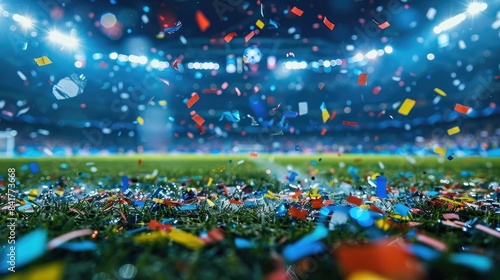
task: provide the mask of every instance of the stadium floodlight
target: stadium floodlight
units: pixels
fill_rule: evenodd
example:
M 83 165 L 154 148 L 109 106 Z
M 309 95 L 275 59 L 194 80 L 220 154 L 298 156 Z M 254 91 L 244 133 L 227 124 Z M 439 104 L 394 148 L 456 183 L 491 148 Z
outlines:
M 17 14 L 14 14 L 12 17 L 14 21 L 18 22 L 22 26 L 27 29 L 29 29 L 33 27 L 33 21 L 31 18 Z
M 433 29 L 434 33 L 439 34 L 443 31 L 450 29 L 459 24 L 466 19 L 466 15 L 465 13 L 461 13 L 461 14 L 455 16 L 440 23 L 440 24 Z
M 69 48 L 73 48 L 77 46 L 79 42 L 78 43 L 78 39 L 71 35 L 65 35 L 61 33 L 58 31 L 54 30 L 54 31 L 49 32 L 49 38 L 51 42 L 57 43 Z
M 489 6 L 485 3 L 482 3 L 474 1 L 468 7 L 467 11 L 470 15 L 474 15 L 479 14 L 479 13 L 484 11 Z

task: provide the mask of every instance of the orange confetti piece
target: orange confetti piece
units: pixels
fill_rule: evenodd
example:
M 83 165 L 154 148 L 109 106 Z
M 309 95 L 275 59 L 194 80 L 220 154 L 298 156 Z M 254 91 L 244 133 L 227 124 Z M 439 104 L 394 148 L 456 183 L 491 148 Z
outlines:
M 367 73 L 361 73 L 358 78 L 358 85 L 363 86 L 367 85 Z
M 139 166 L 142 165 L 142 159 L 138 159 L 138 164 Z
M 333 30 L 335 26 L 335 24 L 334 24 L 330 21 L 328 20 L 326 16 L 325 16 L 323 20 L 323 22 L 325 25 L 326 26 L 331 30 Z
M 327 129 L 325 128 L 323 128 L 321 132 L 322 137 L 323 136 L 327 133 Z
M 188 100 L 186 104 L 188 108 L 191 108 L 199 99 L 199 95 L 196 93 L 194 93 L 192 97 Z
M 458 112 L 463 114 L 467 114 L 470 109 L 470 107 L 468 106 L 462 105 L 457 103 L 454 108 L 454 110 Z
M 303 15 L 303 10 L 300 9 L 295 6 L 290 10 L 293 14 L 294 14 L 300 17 L 301 16 Z
M 351 126 L 355 127 L 359 125 L 358 124 L 357 122 L 343 121 L 342 120 L 342 125 Z
M 204 32 L 209 28 L 211 24 L 210 22 L 203 13 L 202 11 L 198 10 L 197 9 L 196 16 L 196 20 L 199 27 L 202 32 Z
M 254 33 L 256 32 L 252 31 L 247 35 L 245 37 L 245 42 L 247 42 L 256 34 Z
M 232 32 L 228 34 L 224 37 L 224 39 L 226 42 L 227 43 L 228 43 L 235 37 L 239 35 L 235 32 Z
M 195 121 L 199 127 L 200 126 L 205 122 L 205 119 L 199 115 L 197 113 L 196 115 L 192 117 L 193 121 Z
M 383 23 L 377 26 L 381 29 L 385 29 L 390 26 L 390 25 L 387 21 Z
M 250 157 L 258 157 L 258 153 L 256 152 L 251 152 L 250 155 Z

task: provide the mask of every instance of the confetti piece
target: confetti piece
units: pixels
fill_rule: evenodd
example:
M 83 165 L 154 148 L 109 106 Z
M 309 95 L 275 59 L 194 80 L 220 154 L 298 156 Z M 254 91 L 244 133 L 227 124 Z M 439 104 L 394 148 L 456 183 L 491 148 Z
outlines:
M 226 167 L 224 166 L 223 166 L 216 168 L 212 169 L 213 172 L 220 172 L 226 169 Z
M 343 121 L 342 120 L 342 125 L 351 126 L 355 127 L 359 125 L 358 124 L 357 122 Z
M 289 212 L 289 216 L 297 218 L 301 220 L 306 220 L 306 219 L 308 215 L 309 214 L 307 210 L 303 209 L 300 209 L 294 206 L 291 206 Z
M 197 114 L 193 116 L 192 119 L 194 121 L 198 124 L 197 125 L 201 126 L 205 121 L 205 119 L 199 115 Z
M 457 103 L 454 108 L 454 110 L 458 112 L 463 114 L 467 114 L 470 109 L 470 107 L 468 106 L 462 105 Z
M 207 186 L 211 186 L 212 182 L 213 182 L 213 178 L 210 177 L 207 183 Z
M 323 110 L 322 113 L 323 124 L 324 122 L 325 124 L 328 120 L 330 116 L 329 112 L 327 110 Z
M 196 93 L 195 92 L 189 100 L 188 100 L 186 104 L 188 108 L 191 108 L 199 99 L 199 95 Z
M 306 102 L 301 102 L 298 104 L 299 110 L 299 115 L 303 115 L 308 114 L 308 103 Z
M 294 14 L 300 17 L 301 15 L 302 17 L 303 12 L 304 11 L 300 9 L 295 6 L 290 10 L 293 14 Z
M 252 31 L 247 35 L 245 37 L 245 42 L 247 42 L 256 34 L 254 33 L 256 32 Z
M 346 202 L 359 206 L 363 203 L 363 199 L 361 198 L 360 198 L 350 195 L 351 196 L 347 197 Z
M 172 65 L 172 67 L 176 70 L 178 70 L 178 62 L 179 64 L 178 60 L 175 60 Z
M 168 80 L 166 80 L 162 78 L 158 78 L 160 81 L 169 86 L 170 85 Z
M 443 156 L 447 155 L 446 154 L 446 152 L 443 148 L 437 147 L 434 149 L 434 152 Z
M 336 111 L 333 111 L 330 117 L 330 120 L 332 120 L 336 117 L 337 113 Z
M 46 56 L 41 56 L 43 57 L 36 58 L 34 59 L 38 66 L 43 66 L 47 65 L 52 64 L 52 61 Z
M 10 275 L 3 275 L 3 280 L 34 280 L 39 279 L 42 275 L 44 279 L 59 280 L 64 280 L 64 271 L 65 267 L 63 262 L 53 262 L 51 263 L 44 263 L 18 272 L 16 267 L 15 273 L 11 273 Z
M 250 157 L 258 157 L 258 153 L 256 152 L 252 152 L 248 155 L 250 155 Z
M 460 128 L 457 126 L 454 127 L 447 130 L 448 135 L 452 135 L 456 134 L 460 132 Z
M 264 21 L 263 23 L 260 19 L 255 22 L 257 23 L 255 23 L 258 28 L 263 29 L 265 25 Z
M 380 198 L 387 198 L 387 179 L 383 176 L 379 176 L 375 178 L 376 190 L 376 196 Z
M 46 247 L 48 235 L 46 230 L 41 229 L 37 229 L 16 240 L 15 245 L 15 265 L 16 269 L 23 266 L 28 264 L 42 255 L 46 252 Z M 3 246 L 3 249 L 0 249 L 1 254 L 0 259 L 1 260 L 0 267 L 1 271 L 4 272 L 10 267 L 9 260 L 10 246 Z
M 333 30 L 335 26 L 333 23 L 328 20 L 326 16 L 325 16 L 323 20 L 323 22 L 325 25 L 326 26 L 331 30 Z
M 204 32 L 209 28 L 211 23 L 210 22 L 206 17 L 201 10 L 197 10 L 195 15 L 197 23 L 201 31 Z
M 410 208 L 402 203 L 398 203 L 395 207 L 395 209 L 394 209 L 396 213 L 404 217 L 408 217 L 408 216 L 410 209 Z
M 367 73 L 361 73 L 358 78 L 358 85 L 362 86 L 366 86 L 367 84 Z
M 37 163 L 36 162 L 32 162 L 28 164 L 29 169 L 32 174 L 35 174 L 40 172 L 40 169 Z
M 407 115 L 408 115 L 416 103 L 416 101 L 407 98 L 403 103 L 400 108 L 399 107 L 398 113 L 406 116 Z
M 72 239 L 88 235 L 92 235 L 93 231 L 90 229 L 80 229 L 82 230 L 78 230 L 67 233 L 60 236 L 51 240 L 47 245 L 47 249 L 51 250 L 52 249 L 56 248 L 66 242 Z
M 443 218 L 447 220 L 460 220 L 460 218 L 457 214 L 453 213 L 446 213 L 442 214 Z
M 325 128 L 324 127 L 321 131 L 321 135 L 323 136 L 327 133 L 327 129 Z
M 144 122 L 143 118 L 139 116 L 136 120 L 139 125 L 143 125 L 144 123 Z
M 381 88 L 382 87 L 378 86 L 373 89 L 373 94 L 376 95 L 380 92 Z
M 454 159 L 451 155 L 446 158 L 450 161 Z
M 440 95 L 443 96 L 447 96 L 445 92 L 438 88 L 435 88 L 434 91 Z
M 384 29 L 385 29 L 390 26 L 390 25 L 387 21 L 377 26 L 379 27 L 379 28 L 383 30 Z
M 239 35 L 235 32 L 232 32 L 228 34 L 224 37 L 224 39 L 226 42 L 227 43 L 228 43 L 235 37 Z

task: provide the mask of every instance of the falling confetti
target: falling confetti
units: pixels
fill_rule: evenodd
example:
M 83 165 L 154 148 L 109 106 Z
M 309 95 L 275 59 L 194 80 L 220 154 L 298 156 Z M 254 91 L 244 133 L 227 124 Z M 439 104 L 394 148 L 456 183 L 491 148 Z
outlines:
M 406 99 L 401 106 L 398 111 L 398 113 L 406 116 L 408 115 L 416 103 L 417 102 L 411 99 Z

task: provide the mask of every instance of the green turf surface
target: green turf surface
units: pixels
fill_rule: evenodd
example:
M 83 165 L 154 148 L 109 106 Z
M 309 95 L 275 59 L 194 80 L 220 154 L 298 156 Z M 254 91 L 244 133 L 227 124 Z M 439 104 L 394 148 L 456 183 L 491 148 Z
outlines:
M 98 251 L 75 252 L 57 249 L 48 252 L 28 266 L 35 267 L 62 260 L 65 264 L 64 279 L 121 279 L 119 271 L 126 264 L 133 264 L 138 270 L 134 279 L 262 279 L 280 265 L 272 258 L 273 252 L 281 254 L 283 249 L 314 229 L 317 222 L 310 220 L 302 221 L 289 217 L 277 218 L 273 207 L 262 206 L 251 210 L 242 206 L 218 204 L 212 208 L 203 202 L 195 211 L 181 211 L 168 206 L 162 206 L 156 211 L 151 211 L 149 205 L 141 208 L 115 203 L 112 211 L 104 211 L 104 207 L 91 202 L 81 202 L 74 205 L 61 203 L 37 208 L 34 213 L 16 212 L 18 238 L 38 228 L 47 229 L 49 239 L 77 229 L 89 228 L 100 232 L 94 240 L 86 237 L 77 240 L 93 240 L 98 244 Z M 82 177 L 80 171 L 90 175 L 82 181 L 94 184 L 105 176 L 111 177 L 110 181 L 120 183 L 120 176 L 138 177 L 142 182 L 158 183 L 143 176 L 157 170 L 171 181 L 184 177 L 201 176 L 189 183 L 195 186 L 204 186 L 209 178 L 226 182 L 229 186 L 236 180 L 255 181 L 255 188 L 259 190 L 271 184 L 276 188 L 284 188 L 275 177 L 282 180 L 288 164 L 302 179 L 311 177 L 307 171 L 317 171 L 317 181 L 329 182 L 332 178 L 340 181 L 353 179 L 347 168 L 351 165 L 359 169 L 360 185 L 366 182 L 363 175 L 381 171 L 396 185 L 405 190 L 417 183 L 423 190 L 441 185 L 437 176 L 430 178 L 431 174 L 442 174 L 454 182 L 474 181 L 478 184 L 499 179 L 500 158 L 469 158 L 438 161 L 438 157 L 415 158 L 416 163 L 411 165 L 405 157 L 353 155 L 307 155 L 295 156 L 261 155 L 257 158 L 239 155 L 226 156 L 168 155 L 136 155 L 127 156 L 21 159 L 0 159 L 0 174 L 6 174 L 8 168 L 16 168 L 21 188 L 30 189 L 46 181 L 52 182 L 62 175 L 70 182 Z M 435 261 L 425 263 L 429 279 L 494 279 L 498 274 L 500 240 L 479 232 L 468 233 L 438 224 L 442 213 L 450 212 L 448 206 L 431 206 L 421 203 L 415 207 L 430 211 L 426 214 L 413 216 L 411 220 L 423 223 L 418 228 L 428 235 L 443 241 L 450 249 Z M 150 220 L 170 219 L 178 229 L 197 235 L 204 231 L 223 226 L 226 233 L 223 241 L 208 245 L 199 250 L 193 250 L 165 238 L 145 243 L 138 242 L 127 231 L 142 227 Z M 286 264 L 291 279 L 339 279 L 342 271 L 333 257 L 322 254 L 307 258 L 314 263 L 305 269 L 297 264 Z M 466 248 L 492 256 L 497 269 L 486 274 L 450 262 L 450 254 Z M 368 236 L 362 227 L 353 225 L 330 231 L 323 242 L 329 249 L 342 242 L 359 243 L 367 242 Z M 493 226 L 500 225 L 499 214 L 468 209 L 458 212 L 463 222 L 476 217 Z M 31 174 L 29 170 L 20 171 L 22 166 L 36 161 L 42 171 L 38 174 Z M 386 234 L 391 237 L 404 237 L 409 229 L 392 228 Z M 252 243 L 253 248 L 247 249 L 236 248 L 236 238 L 244 238 Z M 121 217 L 120 210 L 128 217 L 136 217 L 135 222 L 112 221 Z M 474 176 L 464 179 L 458 174 L 463 170 L 474 171 Z M 0 240 L 7 240 L 8 231 L 3 226 L 0 230 Z M 397 177 L 400 172 L 414 172 L 413 178 Z M 69 210 L 70 207 L 86 214 L 83 215 Z M 61 164 L 67 164 L 69 169 L 61 170 Z M 225 170 L 220 172 L 212 170 L 223 166 Z M 6 224 L 6 216 L 2 216 L 0 223 Z M 91 172 L 92 167 L 98 168 L 96 172 Z M 266 174 L 266 169 L 270 169 L 272 174 Z M 382 170 L 379 161 L 385 166 Z M 243 164 L 236 164 L 243 159 Z

